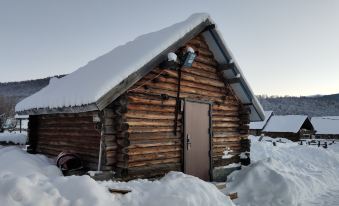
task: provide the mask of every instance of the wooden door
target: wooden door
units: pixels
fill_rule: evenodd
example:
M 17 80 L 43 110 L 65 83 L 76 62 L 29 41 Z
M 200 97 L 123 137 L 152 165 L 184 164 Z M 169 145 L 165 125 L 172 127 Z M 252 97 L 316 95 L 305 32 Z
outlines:
M 184 124 L 185 125 L 184 152 L 185 159 L 184 168 L 185 173 L 198 177 L 204 180 L 210 180 L 210 129 L 210 104 L 190 101 L 185 101 Z

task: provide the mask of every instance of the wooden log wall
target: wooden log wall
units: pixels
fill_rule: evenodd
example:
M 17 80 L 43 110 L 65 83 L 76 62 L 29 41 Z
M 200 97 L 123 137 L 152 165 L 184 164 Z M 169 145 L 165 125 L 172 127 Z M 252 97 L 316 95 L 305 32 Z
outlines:
M 167 172 L 173 170 L 182 171 L 183 153 L 182 149 L 183 141 L 182 113 L 179 114 L 177 125 L 177 135 L 174 134 L 174 128 L 175 110 L 178 81 L 178 75 L 177 71 L 163 68 L 156 68 L 143 78 L 127 91 L 126 95 L 127 99 L 127 108 L 126 113 L 121 114 L 115 121 L 121 124 L 125 124 L 127 129 L 123 131 L 123 137 L 128 138 L 129 142 L 123 142 L 129 147 L 123 147 L 117 153 L 118 161 L 116 166 L 119 171 L 124 171 L 124 174 L 131 178 L 142 177 L 151 177 L 165 174 Z M 198 54 L 192 68 L 184 68 L 182 72 L 181 89 L 180 98 L 186 98 L 213 102 L 212 111 L 213 136 L 212 141 L 212 167 L 227 165 L 227 164 L 240 161 L 239 155 L 243 150 L 240 140 L 248 137 L 249 109 L 242 106 L 234 95 L 231 88 L 217 71 L 217 64 L 203 37 L 200 35 L 188 42 L 187 46 L 192 47 Z M 231 149 L 234 157 L 230 159 L 222 159 L 223 153 L 226 149 Z
M 85 166 L 92 170 L 96 170 L 98 165 L 100 138 L 100 129 L 97 129 L 97 124 L 93 120 L 93 115 L 97 115 L 99 112 L 85 112 L 87 113 L 67 114 L 54 114 L 34 116 L 30 116 L 29 127 L 29 142 L 32 143 L 32 152 L 41 153 L 51 157 L 56 157 L 61 151 L 69 151 L 78 154 L 84 162 Z

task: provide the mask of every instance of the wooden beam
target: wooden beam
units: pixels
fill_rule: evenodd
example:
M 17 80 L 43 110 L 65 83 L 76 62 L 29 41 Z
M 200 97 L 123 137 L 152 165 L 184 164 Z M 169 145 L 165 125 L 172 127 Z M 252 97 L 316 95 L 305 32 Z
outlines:
M 224 80 L 227 82 L 225 83 L 232 84 L 241 83 L 240 77 L 233 77 L 235 78 L 231 78 Z
M 221 71 L 225 71 L 233 69 L 235 67 L 234 63 L 230 63 L 228 64 L 222 64 L 218 65 L 218 69 Z

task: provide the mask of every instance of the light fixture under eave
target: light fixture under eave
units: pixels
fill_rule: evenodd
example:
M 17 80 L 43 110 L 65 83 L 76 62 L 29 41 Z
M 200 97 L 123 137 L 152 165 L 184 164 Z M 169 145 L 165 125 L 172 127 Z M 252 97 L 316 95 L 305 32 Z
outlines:
M 192 65 L 197 55 L 196 54 L 191 52 L 187 52 L 185 60 L 183 66 L 186 67 L 192 67 Z

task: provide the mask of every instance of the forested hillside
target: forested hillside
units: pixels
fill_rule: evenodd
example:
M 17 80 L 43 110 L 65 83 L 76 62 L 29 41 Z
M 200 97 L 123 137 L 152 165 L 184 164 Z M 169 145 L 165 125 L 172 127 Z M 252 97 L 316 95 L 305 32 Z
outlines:
M 267 110 L 273 110 L 276 114 L 280 115 L 295 114 L 305 114 L 311 116 L 330 116 L 334 115 L 339 116 L 339 94 L 335 94 L 331 95 L 306 97 L 292 97 L 286 96 L 282 97 L 272 96 L 263 96 L 265 95 L 258 96 L 259 100 L 266 111 Z M 18 82 L 0 83 L 0 114 L 5 113 L 8 115 L 14 115 L 14 110 L 15 104 L 24 98 L 38 91 L 44 87 L 48 84 L 51 77 L 48 78 Z M 66 75 L 55 76 L 60 78 Z
M 261 103 L 265 110 L 273 110 L 276 114 L 280 115 L 297 114 L 304 114 L 310 116 L 310 117 L 315 116 L 339 116 L 339 94 L 334 94 L 332 95 L 319 96 L 309 97 L 282 97 L 258 96 Z
M 24 98 L 33 94 L 41 89 L 47 85 L 48 85 L 49 81 L 51 77 L 46 78 L 33 80 L 14 82 L 0 83 L 0 114 L 6 113 L 6 115 L 14 115 L 14 108 L 17 102 L 18 102 Z M 55 77 L 59 78 L 65 75 L 61 75 Z

